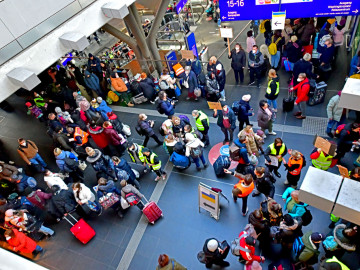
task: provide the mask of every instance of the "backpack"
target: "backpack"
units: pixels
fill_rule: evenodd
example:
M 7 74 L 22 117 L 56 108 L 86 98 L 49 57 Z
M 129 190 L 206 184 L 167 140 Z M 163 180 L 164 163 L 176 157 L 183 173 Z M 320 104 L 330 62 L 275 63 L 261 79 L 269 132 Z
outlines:
M 162 101 L 160 101 L 157 106 L 157 111 L 161 114 L 165 114 L 165 112 L 163 108 L 161 107 Z
M 233 101 L 232 108 L 232 109 L 235 115 L 239 115 L 238 114 L 240 110 L 240 105 L 239 101 L 235 101 L 234 103 Z
M 231 160 L 235 161 L 239 161 L 240 159 L 240 147 L 239 147 L 233 143 L 229 148 L 230 158 Z
M 159 85 L 160 89 L 163 90 L 168 90 L 169 88 L 169 86 L 167 82 L 165 81 L 167 80 L 161 80 L 160 84 Z
M 172 162 L 175 167 L 181 169 L 185 169 L 189 167 L 191 163 L 189 158 L 183 155 L 181 155 L 175 152 L 173 152 L 170 158 L 170 162 Z
M 265 28 L 265 23 L 270 20 L 264 20 L 260 23 L 259 28 L 260 33 L 265 33 L 266 29 Z
M 127 193 L 125 196 L 125 198 L 129 205 L 132 206 L 137 205 L 140 201 L 140 197 L 137 195 L 131 192 L 132 193 Z
M 276 54 L 278 50 L 277 49 L 277 44 L 280 42 L 281 38 L 280 36 L 274 43 L 274 37 L 273 35 L 271 39 L 271 43 L 268 47 L 268 50 L 271 55 L 275 55 Z
M 326 250 L 330 251 L 334 251 L 338 248 L 338 244 L 335 240 L 334 236 L 329 236 L 323 241 L 323 245 L 326 249 Z
M 79 161 L 77 161 L 74 159 L 67 157 L 66 156 L 64 160 L 66 167 L 67 167 L 72 170 L 76 169 L 79 165 Z
M 343 125 L 340 125 L 337 127 L 334 135 L 336 136 L 334 137 L 340 137 L 340 135 L 341 131 L 345 128 L 346 124 L 341 124 Z M 347 131 L 348 134 L 351 134 L 349 133 L 351 132 Z
M 180 120 L 181 120 L 187 124 L 190 124 L 190 119 L 185 115 L 179 115 Z
M 199 146 L 195 148 L 191 148 L 190 153 L 193 158 L 199 158 L 202 154 L 202 150 L 200 146 Z
M 128 180 L 129 178 L 129 177 L 128 173 L 124 170 L 120 169 L 117 169 L 116 175 L 119 180 Z
M 113 102 L 117 102 L 119 101 L 119 97 L 118 94 L 117 96 L 115 92 L 110 90 L 107 95 L 109 99 Z
M 217 177 L 225 176 L 225 174 L 224 169 L 228 169 L 230 167 L 231 163 L 231 161 L 229 157 L 225 155 L 220 155 L 216 160 L 213 165 L 214 171 Z
M 312 219 L 313 218 L 311 213 L 310 210 L 308 210 L 305 206 L 305 212 L 302 216 L 301 218 L 302 220 L 302 225 L 305 226 L 309 225 L 311 223 Z
M 234 239 L 231 243 L 230 249 L 232 254 L 235 256 L 241 256 L 240 251 L 247 252 L 247 253 L 251 253 L 251 250 L 244 248 L 240 246 L 240 240 L 245 237 L 245 239 L 248 235 L 246 232 L 239 237 Z
M 301 252 L 304 250 L 305 246 L 302 240 L 302 237 L 300 236 L 296 238 L 293 244 L 292 250 L 296 258 L 298 258 Z
M 136 132 L 141 136 L 144 136 L 144 134 L 142 129 L 138 124 L 135 128 Z

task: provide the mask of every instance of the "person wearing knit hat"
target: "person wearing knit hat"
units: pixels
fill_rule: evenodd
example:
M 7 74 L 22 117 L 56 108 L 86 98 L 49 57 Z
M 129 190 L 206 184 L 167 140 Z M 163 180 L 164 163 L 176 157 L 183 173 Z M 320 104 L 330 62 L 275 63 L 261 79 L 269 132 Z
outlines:
M 105 174 L 107 179 L 112 179 L 116 182 L 118 180 L 116 176 L 114 164 L 111 158 L 107 155 L 103 154 L 100 150 L 91 148 L 92 147 L 86 147 L 86 149 L 85 150 L 88 156 L 86 159 L 87 162 L 91 164 L 93 168 L 96 172 L 100 172 L 104 174 L 104 176 Z
M 213 238 L 210 238 L 205 241 L 203 248 L 203 252 L 205 253 L 206 259 L 205 264 L 206 262 L 206 268 L 211 268 L 213 264 L 217 265 L 221 267 L 227 267 L 230 265 L 229 262 L 223 260 L 227 257 L 227 256 L 229 252 L 230 248 L 227 242 L 225 240 L 223 243 L 220 243 L 217 239 Z M 226 243 L 223 247 L 224 242 Z
M 204 157 L 203 152 L 204 143 L 199 139 L 195 137 L 192 133 L 187 133 L 185 134 L 186 146 L 186 150 L 185 155 L 190 158 L 190 155 L 192 159 L 196 165 L 197 170 L 199 171 L 201 170 L 200 165 L 200 159 L 205 169 L 208 165 Z
M 321 233 L 309 231 L 303 235 L 301 239 L 303 243 L 304 247 L 299 252 L 299 254 L 294 254 L 296 257 L 297 261 L 304 263 L 307 265 L 312 265 L 316 263 L 317 263 L 320 252 L 319 253 L 320 244 L 324 239 L 325 241 L 325 235 L 321 234 Z
M 253 116 L 254 114 L 253 109 L 250 105 L 251 96 L 250 94 L 246 94 L 244 95 L 243 95 L 241 100 L 238 102 L 238 106 L 233 107 L 234 109 L 234 113 L 237 113 L 237 117 L 239 122 L 239 131 L 243 130 L 244 124 L 249 125 L 250 125 L 249 116 Z
M 146 165 L 147 164 L 150 168 L 151 171 L 155 172 L 157 176 L 155 179 L 155 181 L 157 181 L 161 179 L 166 180 L 167 174 L 162 170 L 161 165 L 162 165 L 161 161 L 156 154 L 146 147 L 145 146 L 142 150 L 142 152 L 144 160 L 144 165 Z
M 219 85 L 220 93 L 221 96 L 220 101 L 226 101 L 225 92 L 224 87 L 225 89 L 226 78 L 226 74 L 224 69 L 221 63 L 220 63 L 216 65 L 216 72 L 215 70 L 216 79 Z

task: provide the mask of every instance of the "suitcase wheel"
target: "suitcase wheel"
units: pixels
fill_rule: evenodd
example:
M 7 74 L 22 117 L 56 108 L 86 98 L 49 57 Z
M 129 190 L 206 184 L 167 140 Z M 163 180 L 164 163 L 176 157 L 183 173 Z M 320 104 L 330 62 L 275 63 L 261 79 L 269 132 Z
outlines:
M 161 213 L 161 217 L 164 217 L 163 213 L 162 215 Z

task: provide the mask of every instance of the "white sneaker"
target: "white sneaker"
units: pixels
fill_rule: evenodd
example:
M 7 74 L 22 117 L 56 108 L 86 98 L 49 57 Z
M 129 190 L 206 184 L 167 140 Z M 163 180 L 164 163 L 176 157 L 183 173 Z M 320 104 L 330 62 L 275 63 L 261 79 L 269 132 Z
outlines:
M 264 139 L 268 137 L 264 134 L 263 137 Z
M 158 176 L 155 178 L 155 182 L 156 182 L 158 181 L 162 178 Z
M 221 98 L 218 100 L 225 102 L 227 100 L 225 98 Z
M 278 133 L 272 132 L 267 133 L 270 135 L 276 135 Z
M 284 185 L 288 185 L 289 183 L 287 179 L 284 181 Z

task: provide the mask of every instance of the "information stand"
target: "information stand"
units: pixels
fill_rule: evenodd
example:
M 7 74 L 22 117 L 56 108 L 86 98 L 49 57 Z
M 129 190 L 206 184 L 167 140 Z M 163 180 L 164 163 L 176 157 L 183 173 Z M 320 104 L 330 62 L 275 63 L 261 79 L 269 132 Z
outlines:
M 199 214 L 201 208 L 209 212 L 211 217 L 216 218 L 214 219 L 219 220 L 220 211 L 219 198 L 219 193 L 212 190 L 212 188 L 203 183 L 200 182 L 198 186 L 199 206 Z

